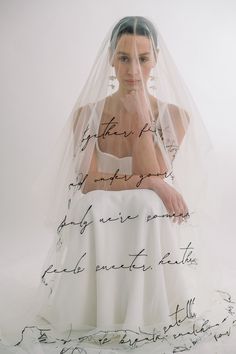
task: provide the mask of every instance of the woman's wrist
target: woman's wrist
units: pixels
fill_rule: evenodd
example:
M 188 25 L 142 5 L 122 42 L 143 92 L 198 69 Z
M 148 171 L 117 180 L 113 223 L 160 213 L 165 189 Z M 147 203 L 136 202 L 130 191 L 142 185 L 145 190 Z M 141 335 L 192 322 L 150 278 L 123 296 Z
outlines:
M 140 183 L 140 188 L 148 189 L 152 190 L 156 190 L 161 185 L 163 181 L 161 177 L 159 176 L 150 176 L 143 179 L 141 185 Z

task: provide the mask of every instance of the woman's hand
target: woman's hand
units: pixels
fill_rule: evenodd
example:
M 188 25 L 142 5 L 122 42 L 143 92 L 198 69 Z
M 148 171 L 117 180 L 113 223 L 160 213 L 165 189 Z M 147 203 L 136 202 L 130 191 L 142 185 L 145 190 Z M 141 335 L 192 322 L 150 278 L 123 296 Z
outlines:
M 162 200 L 166 208 L 169 215 L 173 215 L 173 214 L 177 215 L 173 218 L 173 222 L 179 221 L 178 222 L 179 225 L 182 222 L 187 220 L 185 217 L 183 220 L 183 216 L 187 215 L 187 217 L 189 216 L 188 209 L 188 208 L 181 194 L 177 191 L 170 185 L 160 178 L 158 177 L 151 177 L 151 186 L 150 186 L 153 191 L 155 191 Z
M 147 123 L 149 127 L 151 122 L 150 117 L 149 108 L 150 104 L 149 99 L 144 93 L 143 90 L 138 90 L 136 91 L 134 90 L 132 91 L 121 98 L 120 99 L 122 103 L 121 115 L 122 113 L 127 114 L 128 113 L 130 118 L 132 122 L 132 124 L 136 132 L 138 129 L 139 133 L 144 127 L 146 123 Z

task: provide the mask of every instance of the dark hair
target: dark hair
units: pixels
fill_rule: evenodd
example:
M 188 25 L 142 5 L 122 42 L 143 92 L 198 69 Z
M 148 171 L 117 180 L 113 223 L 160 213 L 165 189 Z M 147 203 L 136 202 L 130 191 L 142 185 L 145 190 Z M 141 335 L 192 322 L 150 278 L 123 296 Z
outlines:
M 156 48 L 157 48 L 157 33 L 155 28 L 151 21 L 150 21 L 144 17 L 140 16 L 129 16 L 122 18 L 115 26 L 112 31 L 110 42 L 111 44 L 111 48 L 113 51 L 116 47 L 118 41 L 122 34 L 133 34 L 142 35 L 147 37 L 150 38 L 152 37 Z

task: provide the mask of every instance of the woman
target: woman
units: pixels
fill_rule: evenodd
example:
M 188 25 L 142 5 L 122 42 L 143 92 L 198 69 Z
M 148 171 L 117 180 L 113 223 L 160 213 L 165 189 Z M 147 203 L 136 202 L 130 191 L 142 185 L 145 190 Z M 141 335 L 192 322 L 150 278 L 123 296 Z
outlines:
M 138 137 L 145 125 L 150 126 L 151 119 L 158 120 L 158 106 L 162 103 L 157 103 L 157 99 L 148 92 L 147 83 L 151 70 L 156 64 L 158 53 L 155 30 L 148 21 L 142 19 L 138 21 L 136 27 L 134 27 L 135 18 L 131 18 L 122 21 L 115 26 L 111 40 L 113 42 L 115 34 L 118 38 L 115 48 L 111 47 L 110 52 L 111 60 L 111 64 L 114 68 L 119 85 L 118 90 L 112 95 L 106 98 L 101 118 L 99 129 L 99 135 L 96 146 L 97 150 L 109 153 L 117 158 L 132 157 L 129 174 L 135 174 L 132 178 L 127 181 L 118 179 L 109 187 L 109 180 L 100 188 L 112 190 L 135 189 L 141 173 L 146 174 L 150 173 L 154 175 L 150 177 L 142 183 L 142 188 L 152 189 L 160 196 L 164 203 L 169 214 L 183 215 L 187 214 L 187 207 L 181 195 L 176 190 L 166 183 L 162 182 L 167 169 L 157 143 L 154 147 L 153 136 L 155 131 L 150 130 Z M 183 115 L 177 106 L 168 104 L 168 109 L 175 125 L 175 133 L 179 146 L 184 138 L 186 128 L 183 121 Z M 84 190 L 89 191 L 97 188 L 94 181 L 94 177 L 98 177 L 96 149 L 94 150 L 90 168 L 89 180 L 87 179 Z M 121 132 L 133 132 L 133 134 L 120 135 L 118 140 L 116 135 L 109 135 L 103 136 L 105 122 L 108 122 L 111 117 L 116 117 L 116 129 Z M 150 39 L 153 31 L 155 40 L 153 48 Z M 183 219 L 180 217 L 175 217 L 174 222 L 178 218 L 180 223 Z M 150 32 L 145 31 L 145 26 L 150 27 Z M 139 64 L 134 63 L 139 57 Z M 100 173 L 99 178 L 104 175 Z M 161 176 L 156 176 L 157 172 Z M 76 121 L 74 130 L 76 130 Z
M 152 342 L 156 350 L 172 351 L 181 348 L 191 348 L 204 337 L 210 335 L 211 325 L 208 329 L 196 310 L 206 299 L 207 285 L 202 278 L 200 246 L 204 212 L 208 209 L 206 194 L 207 169 L 210 156 L 211 143 L 195 107 L 175 67 L 159 33 L 148 19 L 138 16 L 131 16 L 120 19 L 111 29 L 103 42 L 90 75 L 74 107 L 45 170 L 35 187 L 44 206 L 46 221 L 56 236 L 43 268 L 38 296 L 37 313 L 55 332 L 63 337 L 63 344 L 94 342 L 105 345 L 114 345 L 113 340 L 117 341 L 118 347 L 126 344 L 131 348 Z M 49 342 L 45 331 L 45 342 Z M 71 340 L 74 331 L 77 335 Z

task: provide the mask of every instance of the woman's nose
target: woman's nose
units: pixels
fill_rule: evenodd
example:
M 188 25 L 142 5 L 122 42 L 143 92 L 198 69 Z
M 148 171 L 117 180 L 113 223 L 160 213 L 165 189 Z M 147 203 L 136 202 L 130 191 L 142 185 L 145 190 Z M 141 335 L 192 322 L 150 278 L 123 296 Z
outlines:
M 139 73 L 140 69 L 139 67 L 139 63 L 133 62 L 131 62 L 128 68 L 128 73 L 133 75 L 137 75 L 135 74 Z

